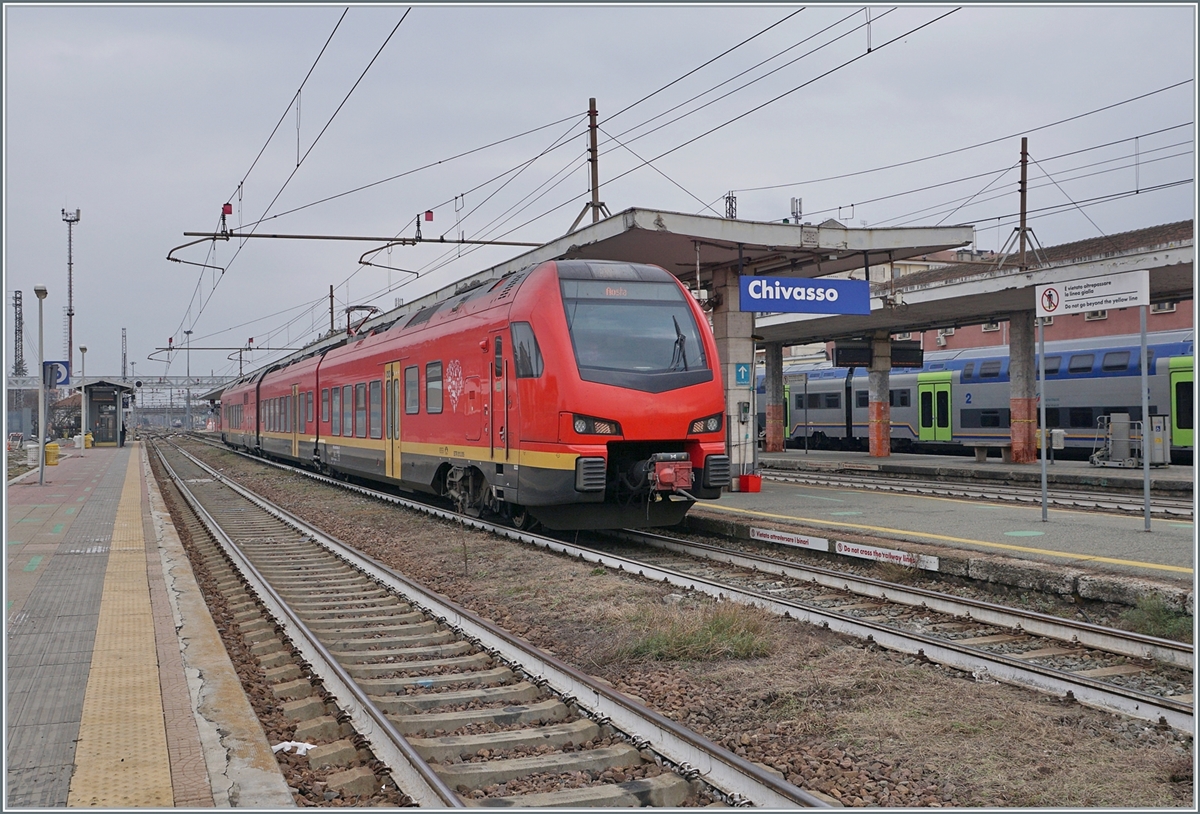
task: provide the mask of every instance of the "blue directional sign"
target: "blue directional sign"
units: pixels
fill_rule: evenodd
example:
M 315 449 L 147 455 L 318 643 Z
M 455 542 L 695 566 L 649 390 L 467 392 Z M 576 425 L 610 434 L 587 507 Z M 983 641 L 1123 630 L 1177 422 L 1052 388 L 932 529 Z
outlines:
M 870 315 L 870 284 L 866 281 L 822 278 L 814 279 L 744 276 L 740 280 L 740 311 L 802 313 L 853 314 Z
M 750 364 L 746 363 L 735 363 L 735 386 L 750 386 Z
M 43 377 L 47 387 L 65 387 L 70 385 L 70 365 L 68 361 L 43 361 Z

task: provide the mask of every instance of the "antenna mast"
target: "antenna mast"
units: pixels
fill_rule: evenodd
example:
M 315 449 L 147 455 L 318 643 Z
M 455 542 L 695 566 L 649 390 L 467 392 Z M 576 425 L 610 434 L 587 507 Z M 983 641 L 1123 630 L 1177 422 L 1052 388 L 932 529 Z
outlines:
M 23 331 L 23 292 L 17 289 L 13 294 L 15 346 L 14 351 L 14 365 L 12 371 L 14 377 L 28 375 L 24 358 Z
M 73 303 L 73 225 L 80 220 L 80 210 L 76 209 L 72 214 L 63 208 L 61 217 L 68 226 L 68 302 L 66 314 L 68 323 L 67 350 L 67 357 L 68 365 L 73 366 L 73 318 L 74 314 Z

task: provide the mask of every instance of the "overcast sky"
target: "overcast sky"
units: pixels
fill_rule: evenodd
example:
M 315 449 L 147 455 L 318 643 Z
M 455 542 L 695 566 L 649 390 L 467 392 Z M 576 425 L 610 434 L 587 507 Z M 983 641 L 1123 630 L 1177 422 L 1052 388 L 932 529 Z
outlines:
M 200 243 L 173 256 L 225 270 L 168 262 L 167 252 L 218 226 L 223 203 L 233 203 L 229 226 L 270 233 L 412 237 L 417 214 L 433 209 L 422 235 L 546 243 L 566 233 L 588 196 L 585 130 L 589 96 L 597 99 L 601 130 L 601 198 L 613 214 L 633 206 L 723 216 L 725 193 L 734 191 L 740 220 L 789 218 L 791 197 L 803 199 L 804 220 L 864 226 L 975 224 L 978 250 L 1000 249 L 1015 225 L 1020 136 L 1029 137 L 1031 226 L 1043 246 L 1194 218 L 1196 25 L 1195 6 L 842 6 L 492 7 L 442 6 L 4 6 L 4 193 L 5 373 L 13 365 L 12 291 L 25 295 L 25 362 L 32 374 L 37 361 L 37 284 L 45 284 L 46 359 L 66 358 L 67 230 L 61 210 L 82 211 L 74 232 L 74 344 L 88 346 L 88 376 L 120 375 L 122 327 L 137 376 L 185 374 L 186 353 L 150 355 L 191 328 L 191 373 L 237 373 L 237 354 L 201 348 L 302 345 L 329 327 L 328 286 L 335 285 L 336 307 L 411 300 L 522 252 L 512 248 L 404 247 L 378 255 L 375 262 L 421 272 L 421 277 L 358 265 L 365 243 L 264 240 Z M 247 368 L 270 357 L 247 353 Z

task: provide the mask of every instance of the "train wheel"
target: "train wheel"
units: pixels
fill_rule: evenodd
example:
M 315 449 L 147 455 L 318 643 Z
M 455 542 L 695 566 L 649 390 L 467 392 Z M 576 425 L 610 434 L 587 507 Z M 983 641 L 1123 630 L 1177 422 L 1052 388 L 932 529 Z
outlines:
M 514 527 L 520 530 L 527 531 L 533 529 L 538 523 L 526 507 L 516 504 L 509 504 L 510 516 L 510 521 Z

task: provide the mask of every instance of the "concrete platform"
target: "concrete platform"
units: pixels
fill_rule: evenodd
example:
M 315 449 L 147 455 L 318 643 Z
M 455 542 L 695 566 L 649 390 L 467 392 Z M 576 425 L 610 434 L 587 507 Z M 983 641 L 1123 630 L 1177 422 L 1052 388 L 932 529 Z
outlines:
M 142 445 L 67 451 L 39 485 L 37 469 L 7 484 L 5 546 L 5 808 L 80 806 L 107 807 L 293 807 L 294 803 L 199 592 L 185 554 L 149 470 Z
M 821 553 L 822 557 L 880 559 L 989 582 L 1132 604 L 1147 593 L 1158 594 L 1180 609 L 1193 611 L 1196 537 L 1194 521 L 1153 517 L 1147 533 L 1143 516 L 1051 507 L 1043 522 L 1040 503 L 998 504 L 943 495 L 922 495 L 763 481 L 760 492 L 729 492 L 716 501 L 700 501 L 685 521 L 690 528 L 716 530 L 744 538 L 771 531 L 783 531 L 800 547 Z M 783 453 L 759 453 L 760 469 L 903 475 L 950 482 L 994 481 L 1040 487 L 1040 464 L 1009 464 L 996 457 L 977 463 L 973 456 L 894 455 L 875 459 L 864 453 L 791 450 Z M 1047 480 L 1053 487 L 1098 486 L 1127 490 L 1141 499 L 1143 471 L 1093 467 L 1085 461 L 1059 461 L 1047 467 Z M 1190 499 L 1194 486 L 1194 470 L 1189 465 L 1150 469 L 1153 494 Z M 865 539 L 876 541 L 874 546 L 860 544 Z

